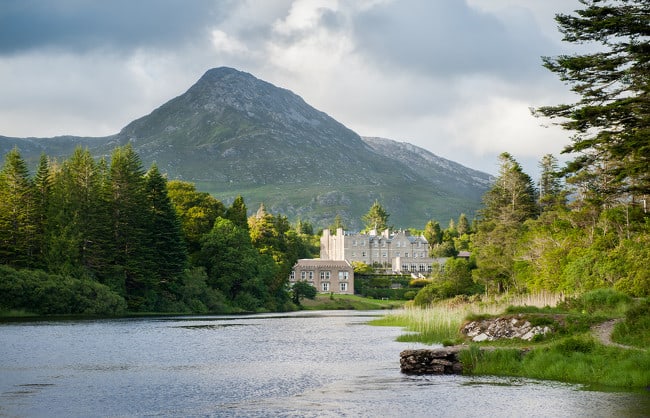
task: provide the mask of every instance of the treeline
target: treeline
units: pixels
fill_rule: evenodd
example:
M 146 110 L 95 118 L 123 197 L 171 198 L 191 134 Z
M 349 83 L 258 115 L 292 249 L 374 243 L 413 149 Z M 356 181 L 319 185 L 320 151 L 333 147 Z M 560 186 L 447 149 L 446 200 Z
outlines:
M 621 188 L 617 198 L 602 199 L 599 189 L 587 189 L 583 183 L 578 188 L 575 179 L 568 183 L 564 181 L 555 157 L 546 154 L 540 163 L 541 173 L 539 187 L 535 186 L 531 178 L 510 154 L 504 152 L 500 157 L 500 170 L 494 185 L 483 197 L 483 205 L 478 218 L 462 235 L 455 231 L 453 219 L 448 230 L 441 231 L 437 222 L 431 220 L 424 232 L 432 246 L 431 254 L 453 256 L 461 248 L 472 252 L 469 260 L 450 258 L 443 266 L 434 266 L 431 283 L 424 287 L 415 298 L 415 304 L 426 305 L 434 300 L 460 295 L 469 295 L 486 292 L 493 294 L 509 292 L 521 293 L 542 291 L 561 292 L 568 295 L 583 293 L 594 289 L 611 288 L 635 297 L 650 297 L 650 270 L 647 263 L 650 258 L 650 220 L 644 196 L 639 198 Z
M 95 161 L 87 150 L 79 148 L 65 161 L 55 163 L 43 155 L 33 178 L 17 148 L 6 154 L 0 177 L 0 310 L 22 310 L 39 313 L 71 313 L 114 314 L 124 312 L 223 312 L 292 309 L 287 281 L 291 267 L 299 257 L 312 257 L 316 250 L 312 237 L 293 228 L 285 216 L 268 214 L 263 207 L 249 219 L 243 199 L 239 197 L 228 207 L 206 193 L 197 192 L 193 184 L 180 181 L 167 181 L 154 164 L 145 172 L 139 157 L 129 145 L 113 150 L 110 160 Z

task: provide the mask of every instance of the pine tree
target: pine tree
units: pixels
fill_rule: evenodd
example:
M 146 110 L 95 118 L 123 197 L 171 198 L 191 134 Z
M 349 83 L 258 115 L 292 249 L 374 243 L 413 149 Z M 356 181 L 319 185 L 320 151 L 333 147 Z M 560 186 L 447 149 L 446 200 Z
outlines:
M 180 222 L 168 195 L 166 179 L 160 173 L 155 163 L 147 173 L 145 189 L 149 210 L 148 234 L 151 240 L 150 247 L 153 257 L 152 263 L 154 267 L 152 273 L 168 287 L 179 279 L 182 273 L 187 266 L 187 255 L 185 243 L 183 242 Z
M 46 236 L 48 225 L 48 215 L 52 189 L 52 184 L 48 159 L 45 154 L 41 154 L 37 171 L 34 180 L 35 224 L 36 229 L 35 234 L 36 239 L 35 242 L 34 265 L 39 268 L 43 269 L 47 268 L 45 260 L 47 251 L 46 240 Z
M 111 212 L 113 240 L 115 247 L 115 255 L 113 263 L 115 271 L 120 273 L 124 288 L 126 299 L 130 310 L 152 309 L 150 305 L 153 301 L 147 300 L 146 296 L 157 284 L 155 275 L 151 274 L 152 266 L 151 262 L 152 258 L 147 233 L 149 225 L 148 206 L 144 184 L 144 173 L 140 159 L 129 144 L 124 147 L 115 149 L 112 154 L 109 174 L 110 182 Z
M 461 213 L 459 217 L 456 229 L 459 236 L 460 235 L 461 236 L 470 232 L 470 225 L 468 220 L 465 214 Z
M 248 218 L 247 209 L 242 196 L 238 195 L 233 202 L 230 207 L 226 210 L 225 214 L 225 218 L 230 220 L 236 225 L 241 228 L 248 229 Z
M 34 252 L 38 249 L 36 240 L 37 228 L 35 216 L 35 190 L 26 164 L 22 158 L 18 149 L 15 148 L 5 156 L 5 162 L 0 174 L 0 263 L 6 264 L 17 267 L 31 267 L 34 260 Z
M 565 42 L 593 45 L 589 53 L 543 58 L 544 66 L 570 85 L 572 91 L 581 96 L 577 103 L 543 107 L 536 110 L 536 114 L 560 119 L 559 125 L 575 133 L 572 143 L 563 152 L 578 154 L 567 166 L 566 173 L 575 177 L 574 181 L 582 186 L 582 191 L 595 203 L 606 206 L 612 204 L 629 193 L 641 195 L 650 194 L 650 56 L 650 3 L 646 0 L 581 0 L 584 8 L 576 11 L 576 15 L 555 15 Z
M 388 220 L 390 216 L 379 202 L 376 199 L 375 201 L 368 211 L 362 218 L 367 231 L 374 230 L 378 232 L 382 232 L 388 228 Z
M 52 271 L 63 274 L 95 276 L 99 272 L 103 273 L 108 264 L 109 250 L 105 246 L 109 239 L 107 235 L 108 220 L 104 201 L 101 200 L 102 192 L 101 176 L 96 163 L 88 150 L 77 148 L 69 159 L 63 162 L 60 168 L 53 173 L 52 193 L 48 212 L 47 245 L 47 266 Z
M 477 279 L 486 285 L 486 290 L 504 291 L 512 284 L 518 284 L 513 281 L 514 273 L 515 257 L 517 250 L 517 243 L 523 233 L 524 221 L 534 218 L 538 212 L 536 204 L 536 194 L 531 178 L 525 173 L 511 155 L 506 152 L 499 156 L 500 164 L 499 176 L 492 187 L 483 197 L 484 207 L 481 211 L 481 219 L 478 225 L 478 231 L 474 239 L 474 245 L 478 267 L 474 272 Z
M 557 160 L 552 154 L 545 154 L 542 158 L 539 164 L 541 171 L 539 185 L 539 204 L 542 209 L 558 205 L 564 205 L 566 201 L 566 194 L 562 188 Z

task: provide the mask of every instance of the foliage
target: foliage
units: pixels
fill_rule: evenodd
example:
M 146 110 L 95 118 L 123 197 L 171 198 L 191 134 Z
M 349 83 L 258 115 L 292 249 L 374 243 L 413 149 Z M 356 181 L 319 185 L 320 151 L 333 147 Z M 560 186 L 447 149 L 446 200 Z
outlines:
M 73 314 L 96 315 L 114 315 L 123 313 L 127 307 L 123 298 L 111 291 L 108 287 L 88 279 L 78 279 L 48 274 L 42 271 L 34 270 L 16 270 L 7 266 L 0 265 L 0 311 L 13 310 L 22 310 L 39 314 L 53 314 L 62 315 Z
M 484 196 L 484 208 L 481 212 L 481 218 L 476 235 L 473 242 L 476 254 L 477 269 L 473 273 L 477 282 L 484 284 L 489 290 L 503 292 L 513 285 L 519 288 L 519 284 L 513 280 L 515 269 L 515 256 L 518 249 L 518 241 L 525 231 L 524 221 L 534 218 L 537 214 L 536 195 L 532 181 L 510 154 L 504 152 L 500 157 L 500 166 L 499 175 L 494 185 Z
M 306 281 L 298 281 L 292 285 L 292 300 L 294 304 L 298 305 L 302 304 L 299 302 L 304 298 L 310 299 L 314 300 L 318 293 L 317 289 Z
M 385 230 L 389 228 L 388 221 L 390 216 L 379 202 L 376 199 L 375 201 L 368 211 L 362 218 L 367 231 L 374 230 L 379 232 Z
M 560 119 L 559 125 L 575 133 L 572 144 L 564 150 L 577 155 L 567 167 L 567 172 L 572 174 L 574 182 L 579 183 L 586 198 L 596 203 L 610 203 L 630 192 L 645 195 L 650 194 L 650 175 L 647 169 L 650 164 L 650 145 L 648 139 L 650 128 L 650 110 L 648 96 L 648 68 L 650 49 L 648 17 L 650 13 L 650 6 L 646 0 L 583 0 L 584 9 L 576 10 L 576 15 L 557 15 L 556 20 L 566 42 L 593 45 L 589 53 L 543 58 L 544 66 L 559 76 L 581 99 L 575 103 L 537 108 L 537 113 L 547 117 Z
M 616 325 L 612 337 L 613 341 L 622 344 L 634 346 L 643 349 L 650 347 L 650 299 L 645 298 L 633 306 L 626 312 L 624 321 Z
M 433 282 L 420 290 L 414 299 L 414 305 L 424 307 L 435 301 L 460 295 L 471 295 L 483 292 L 483 288 L 472 280 L 471 264 L 466 260 L 461 258 L 449 258 L 443 266 L 437 266 L 433 271 Z

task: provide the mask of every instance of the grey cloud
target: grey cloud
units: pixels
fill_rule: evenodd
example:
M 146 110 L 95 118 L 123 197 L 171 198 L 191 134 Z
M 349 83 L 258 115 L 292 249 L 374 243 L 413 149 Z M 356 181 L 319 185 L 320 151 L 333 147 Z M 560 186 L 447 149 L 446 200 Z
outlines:
M 113 0 L 107 1 L 73 0 L 42 1 L 38 0 L 3 0 L 0 10 L 0 54 L 6 55 L 24 51 L 45 48 L 52 48 L 82 52 L 99 47 L 107 47 L 130 50 L 144 46 L 162 47 L 188 41 L 224 19 L 223 11 L 231 10 L 230 5 L 236 0 L 194 0 L 190 1 L 176 0 Z
M 550 41 L 539 35 L 533 16 L 521 15 L 522 20 L 507 25 L 494 16 L 471 9 L 464 1 L 452 0 L 414 0 L 406 2 L 393 2 L 372 8 L 356 17 L 355 30 L 359 52 L 365 54 L 381 65 L 410 71 L 414 70 L 432 75 L 444 76 L 479 73 L 505 74 L 510 77 L 520 78 L 537 71 L 541 65 L 539 57 L 551 49 Z

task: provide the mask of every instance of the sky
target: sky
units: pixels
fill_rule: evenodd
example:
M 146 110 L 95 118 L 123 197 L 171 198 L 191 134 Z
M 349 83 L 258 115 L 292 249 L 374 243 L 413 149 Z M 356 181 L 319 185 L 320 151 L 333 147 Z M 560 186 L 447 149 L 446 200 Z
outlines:
M 413 144 L 474 169 L 497 174 L 497 155 L 508 151 L 534 179 L 542 156 L 551 152 L 565 162 L 560 152 L 570 141 L 571 133 L 531 115 L 530 108 L 576 101 L 568 86 L 542 66 L 541 57 L 575 53 L 575 46 L 563 42 L 553 17 L 558 13 L 569 13 L 581 7 L 578 0 L 117 0 L 0 0 L 0 136 L 47 137 L 60 135 L 103 136 L 119 132 L 122 127 L 186 91 L 207 69 L 224 66 L 232 67 L 296 93 L 309 104 L 326 113 L 362 136 L 382 137 Z

